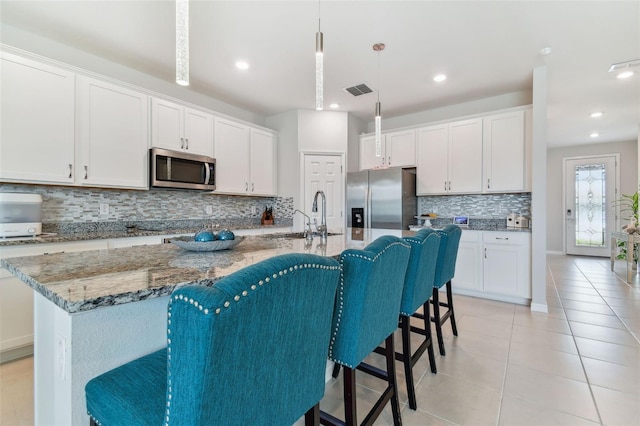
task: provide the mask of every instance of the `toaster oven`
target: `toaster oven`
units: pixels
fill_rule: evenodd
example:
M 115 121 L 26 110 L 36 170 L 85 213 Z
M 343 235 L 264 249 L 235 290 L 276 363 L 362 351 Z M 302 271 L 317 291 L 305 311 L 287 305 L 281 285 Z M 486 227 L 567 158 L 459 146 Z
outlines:
M 13 237 L 35 236 L 42 234 L 42 197 L 38 194 L 12 193 L 0 193 L 0 238 Z

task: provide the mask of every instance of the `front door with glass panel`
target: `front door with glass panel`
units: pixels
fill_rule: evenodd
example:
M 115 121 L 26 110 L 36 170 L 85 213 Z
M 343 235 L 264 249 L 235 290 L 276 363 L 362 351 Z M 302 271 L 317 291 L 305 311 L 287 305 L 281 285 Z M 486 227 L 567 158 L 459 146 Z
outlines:
M 616 156 L 611 156 L 565 159 L 565 196 L 566 254 L 578 255 L 601 256 L 606 257 L 610 256 L 610 234 L 615 228 L 615 212 L 614 203 L 617 185 Z

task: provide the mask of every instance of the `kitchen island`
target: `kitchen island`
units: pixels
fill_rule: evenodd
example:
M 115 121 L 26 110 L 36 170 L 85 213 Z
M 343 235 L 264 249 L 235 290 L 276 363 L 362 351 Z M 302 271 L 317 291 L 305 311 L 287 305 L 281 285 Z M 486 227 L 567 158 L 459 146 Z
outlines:
M 85 407 L 84 386 L 92 378 L 117 366 L 166 346 L 166 312 L 170 293 L 177 287 L 191 284 L 212 285 L 221 278 L 247 266 L 277 255 L 289 253 L 310 253 L 337 257 L 345 248 L 361 248 L 380 235 L 413 235 L 411 231 L 385 230 L 350 230 L 344 235 L 329 236 L 325 244 L 316 236 L 311 245 L 303 238 L 279 235 L 249 236 L 231 250 L 215 252 L 189 252 L 169 244 L 69 253 L 54 253 L 48 255 L 2 259 L 2 266 L 34 289 L 34 398 L 35 424 L 86 425 L 89 421 Z

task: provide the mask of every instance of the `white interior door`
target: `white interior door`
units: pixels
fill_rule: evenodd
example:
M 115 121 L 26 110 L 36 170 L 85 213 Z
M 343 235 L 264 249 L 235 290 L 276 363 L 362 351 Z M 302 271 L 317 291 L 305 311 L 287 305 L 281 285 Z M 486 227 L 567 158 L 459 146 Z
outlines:
M 318 212 L 314 213 L 311 212 L 314 196 L 317 191 L 321 190 L 325 193 L 326 199 L 326 214 L 327 224 L 329 232 L 343 232 L 344 221 L 343 216 L 343 205 L 344 199 L 343 194 L 344 180 L 342 168 L 342 155 L 334 155 L 304 154 L 304 202 L 300 209 L 313 218 L 317 218 L 317 224 L 321 223 L 322 204 L 319 197 L 318 204 Z
M 615 208 L 613 203 L 617 196 L 617 159 L 615 155 L 608 156 L 581 158 L 564 158 L 565 180 L 565 205 L 566 253 L 574 255 L 602 256 L 606 257 L 610 256 L 610 234 L 615 228 Z

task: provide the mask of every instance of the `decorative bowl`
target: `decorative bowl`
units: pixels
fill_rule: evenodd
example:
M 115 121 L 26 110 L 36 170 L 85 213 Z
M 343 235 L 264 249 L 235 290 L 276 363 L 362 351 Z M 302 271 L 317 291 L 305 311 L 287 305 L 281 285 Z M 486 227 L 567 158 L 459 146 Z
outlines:
M 189 251 L 206 252 L 224 250 L 230 249 L 243 241 L 244 237 L 238 237 L 233 240 L 198 241 L 195 241 L 193 237 L 178 237 L 169 239 L 171 243 L 185 250 Z

